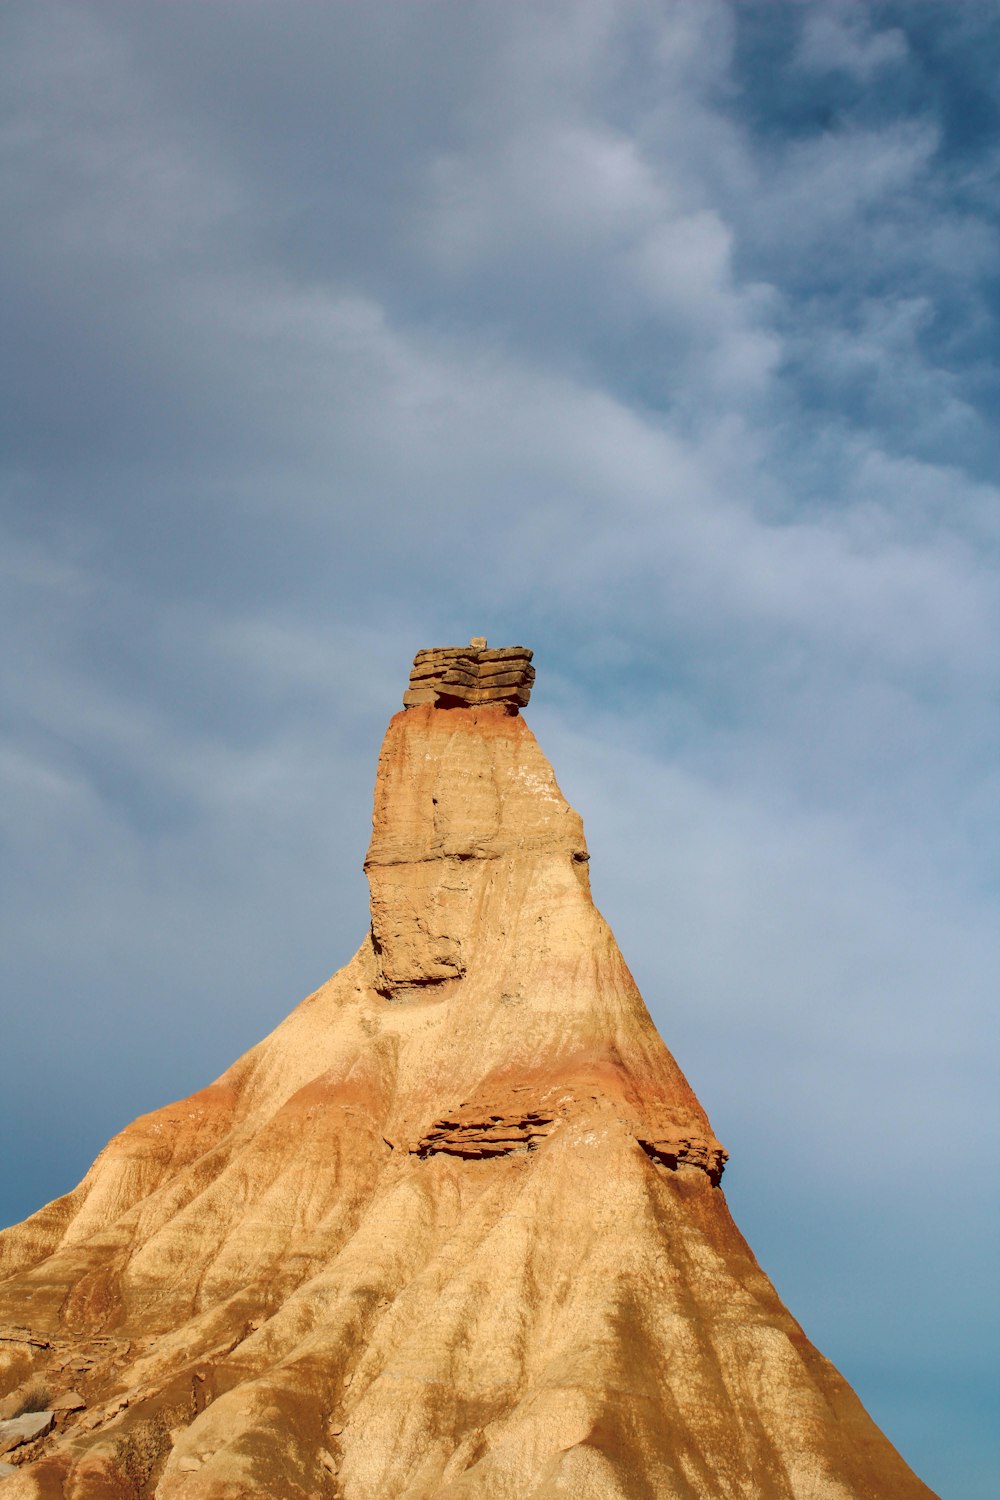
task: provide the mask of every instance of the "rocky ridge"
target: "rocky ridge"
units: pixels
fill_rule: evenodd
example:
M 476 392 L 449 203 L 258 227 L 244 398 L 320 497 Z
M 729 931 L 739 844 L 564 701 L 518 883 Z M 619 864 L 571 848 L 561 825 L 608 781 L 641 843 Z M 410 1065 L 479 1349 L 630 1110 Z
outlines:
M 563 1500 L 933 1500 L 786 1310 L 731 1219 L 720 1183 L 726 1151 L 655 1028 L 615 942 L 591 899 L 584 831 L 525 721 L 506 700 L 465 705 L 444 694 L 395 715 L 379 755 L 370 850 L 371 928 L 354 957 L 209 1087 L 131 1124 L 105 1148 L 79 1186 L 0 1238 L 0 1418 L 44 1390 L 46 1406 L 33 1437 L 10 1448 L 1 1500 Z

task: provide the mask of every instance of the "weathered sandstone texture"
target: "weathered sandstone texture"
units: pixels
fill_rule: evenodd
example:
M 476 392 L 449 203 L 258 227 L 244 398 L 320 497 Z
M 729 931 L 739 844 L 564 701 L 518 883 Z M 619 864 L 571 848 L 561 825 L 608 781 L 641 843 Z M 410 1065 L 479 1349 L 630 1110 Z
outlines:
M 54 1413 L 50 1410 L 29 1413 L 0 1422 L 0 1454 L 5 1454 L 46 1434 L 51 1430 L 54 1422 Z
M 1 1500 L 307 1500 L 930 1500 L 929 1494 L 783 1306 L 731 1220 L 719 1182 L 726 1152 L 654 1027 L 611 933 L 591 902 L 584 832 L 526 723 L 502 702 L 444 709 L 420 702 L 391 720 L 379 760 L 370 851 L 371 929 L 354 958 L 209 1088 L 132 1123 L 105 1148 L 79 1187 L 0 1236 L 0 1388 L 16 1411 L 28 1392 L 44 1390 L 47 1409 L 32 1437 L 11 1448 Z
M 419 651 L 415 656 L 408 689 L 403 698 L 405 708 L 428 704 L 438 708 L 502 705 L 512 714 L 528 704 L 535 673 L 531 665 L 532 651 L 520 646 L 488 649 L 485 638 L 474 637 L 468 647 L 431 648 Z

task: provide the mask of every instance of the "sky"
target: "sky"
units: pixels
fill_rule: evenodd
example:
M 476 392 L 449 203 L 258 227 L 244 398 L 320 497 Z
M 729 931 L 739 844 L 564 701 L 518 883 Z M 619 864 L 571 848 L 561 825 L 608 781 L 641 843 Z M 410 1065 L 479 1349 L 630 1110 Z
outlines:
M 1000 11 L 991 3 L 757 0 L 431 0 L 363 5 L 268 0 L 7 0 L 0 18 L 0 380 L 2 1048 L 0 1223 L 14 1222 L 71 1186 L 124 1123 L 211 1080 L 353 954 L 368 925 L 364 859 L 377 749 L 417 648 L 487 638 L 533 647 L 538 677 L 527 717 L 587 829 L 594 889 L 659 1027 L 732 1154 L 724 1184 L 737 1221 L 792 1311 L 922 1478 L 946 1500 L 994 1500 L 1000 1465 L 997 1005 L 1000 863 L 1000 279 Z

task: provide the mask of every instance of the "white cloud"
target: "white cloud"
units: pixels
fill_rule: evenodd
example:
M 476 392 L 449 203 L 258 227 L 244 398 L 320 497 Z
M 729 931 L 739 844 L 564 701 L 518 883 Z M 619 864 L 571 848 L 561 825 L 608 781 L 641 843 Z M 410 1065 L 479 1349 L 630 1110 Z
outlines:
M 876 30 L 866 9 L 847 0 L 837 3 L 805 11 L 797 55 L 798 65 L 807 71 L 819 73 L 841 70 L 866 83 L 881 69 L 904 63 L 910 53 L 905 34 L 897 27 Z

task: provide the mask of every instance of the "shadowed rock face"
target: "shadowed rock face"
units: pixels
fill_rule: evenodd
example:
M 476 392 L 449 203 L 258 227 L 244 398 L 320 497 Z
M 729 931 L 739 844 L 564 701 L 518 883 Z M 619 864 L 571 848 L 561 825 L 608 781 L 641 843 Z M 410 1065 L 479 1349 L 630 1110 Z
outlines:
M 6 1497 L 335 1500 L 762 1500 L 926 1500 L 930 1497 L 782 1305 L 730 1218 L 719 1182 L 726 1154 L 651 1021 L 612 935 L 591 901 L 583 830 L 525 722 L 503 703 L 442 708 L 419 702 L 391 720 L 379 761 L 370 851 L 372 930 L 353 959 L 207 1090 L 131 1124 L 105 1148 L 77 1190 L 0 1236 L 0 1390 L 17 1397 L 43 1381 L 55 1426 L 12 1450 Z

